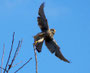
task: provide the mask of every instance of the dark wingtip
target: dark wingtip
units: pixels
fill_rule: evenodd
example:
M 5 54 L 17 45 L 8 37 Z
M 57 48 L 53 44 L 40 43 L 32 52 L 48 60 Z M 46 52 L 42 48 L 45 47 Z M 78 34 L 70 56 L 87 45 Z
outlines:
M 67 61 L 67 63 L 72 63 L 69 61 Z
M 46 2 L 44 2 L 40 5 L 44 7 L 45 3 Z
M 66 59 L 67 60 L 62 60 L 68 63 L 71 63 L 71 61 L 69 61 Z
M 40 50 L 36 48 L 36 49 L 38 52 L 39 53 L 42 51 Z
M 45 4 L 44 2 L 40 5 L 40 9 L 43 9 Z
M 72 63 L 66 59 L 63 60 L 62 58 L 61 60 L 68 63 Z
M 68 63 L 73 63 L 70 61 L 72 60 L 68 61 Z
M 40 6 L 38 14 L 40 15 L 40 12 L 43 11 L 44 5 L 46 3 L 43 2 Z

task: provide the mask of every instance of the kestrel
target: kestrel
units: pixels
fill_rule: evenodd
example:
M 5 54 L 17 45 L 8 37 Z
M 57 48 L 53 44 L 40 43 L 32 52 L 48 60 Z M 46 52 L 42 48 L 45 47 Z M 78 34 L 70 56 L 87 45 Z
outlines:
M 55 53 L 55 56 L 64 61 L 69 63 L 71 62 L 67 60 L 62 54 L 60 50 L 60 47 L 59 47 L 54 39 L 54 37 L 53 37 L 56 31 L 55 29 L 49 29 L 48 21 L 47 20 L 44 13 L 44 3 L 42 3 L 39 9 L 39 13 L 38 11 L 39 16 L 37 18 L 38 24 L 41 30 L 41 32 L 34 36 L 34 46 L 35 46 L 37 51 L 40 52 L 41 52 L 42 47 L 44 40 L 45 42 L 45 44 L 51 53 Z

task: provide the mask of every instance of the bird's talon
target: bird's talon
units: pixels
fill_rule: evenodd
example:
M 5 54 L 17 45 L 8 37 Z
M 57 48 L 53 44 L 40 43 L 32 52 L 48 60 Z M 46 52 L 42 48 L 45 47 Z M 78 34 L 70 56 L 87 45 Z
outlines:
M 36 45 L 38 42 L 39 41 L 35 41 L 34 45 Z

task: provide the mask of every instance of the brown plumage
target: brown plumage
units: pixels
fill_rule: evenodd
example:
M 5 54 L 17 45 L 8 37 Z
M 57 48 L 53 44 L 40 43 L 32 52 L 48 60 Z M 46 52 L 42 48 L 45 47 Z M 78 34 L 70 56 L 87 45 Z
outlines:
M 35 45 L 38 52 L 41 52 L 41 50 L 44 40 L 45 42 L 45 44 L 51 53 L 55 53 L 55 56 L 64 61 L 69 63 L 71 62 L 67 60 L 62 54 L 60 50 L 60 48 L 57 44 L 53 37 L 56 31 L 55 29 L 49 29 L 48 23 L 44 13 L 44 3 L 42 3 L 39 9 L 39 13 L 38 11 L 39 16 L 37 17 L 38 23 L 39 26 L 42 32 L 38 33 L 35 37 L 34 35 L 34 45 Z

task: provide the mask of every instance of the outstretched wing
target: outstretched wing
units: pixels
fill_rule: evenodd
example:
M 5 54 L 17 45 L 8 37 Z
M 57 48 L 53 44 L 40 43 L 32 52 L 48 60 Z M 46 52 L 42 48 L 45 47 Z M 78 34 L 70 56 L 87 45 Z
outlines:
M 45 43 L 47 47 L 50 51 L 52 53 L 56 52 L 55 53 L 55 56 L 66 62 L 70 63 L 71 62 L 67 60 L 62 54 L 60 50 L 60 48 L 57 44 L 55 40 L 54 39 L 52 40 L 48 40 L 50 41 L 45 40 Z
M 44 13 L 44 3 L 42 3 L 39 9 L 39 13 L 38 11 L 39 16 L 37 17 L 38 23 L 38 24 L 40 28 L 43 32 L 48 30 L 49 28 L 47 20 Z

